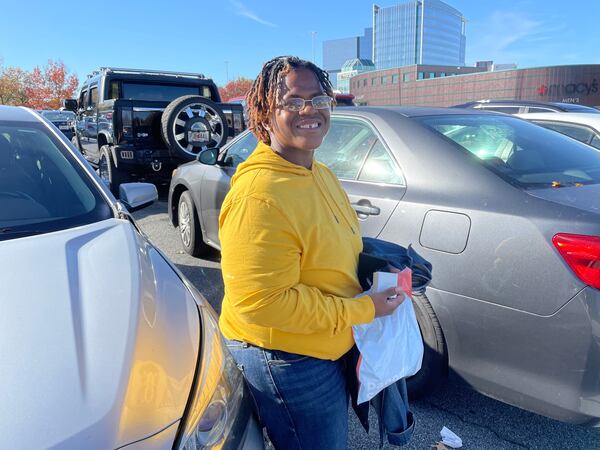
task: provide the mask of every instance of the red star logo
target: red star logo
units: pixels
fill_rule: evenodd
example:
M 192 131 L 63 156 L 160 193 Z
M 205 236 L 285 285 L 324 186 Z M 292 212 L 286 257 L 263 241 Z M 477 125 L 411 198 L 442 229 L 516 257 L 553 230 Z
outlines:
M 547 93 L 547 87 L 544 83 L 543 85 L 539 86 L 537 90 L 538 94 L 541 96 L 546 95 Z

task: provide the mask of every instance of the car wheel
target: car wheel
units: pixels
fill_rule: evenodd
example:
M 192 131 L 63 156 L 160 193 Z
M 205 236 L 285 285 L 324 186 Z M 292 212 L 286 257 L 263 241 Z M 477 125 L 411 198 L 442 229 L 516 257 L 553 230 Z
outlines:
M 192 256 L 199 257 L 207 255 L 212 249 L 203 241 L 198 216 L 191 196 L 188 190 L 180 195 L 178 206 L 178 223 L 180 238 L 185 251 Z
M 110 149 L 109 145 L 103 145 L 100 150 L 100 156 L 98 166 L 98 173 L 100 177 L 109 188 L 115 197 L 119 199 L 119 188 L 122 183 L 126 183 L 128 179 L 127 173 L 116 167 Z
M 448 375 L 448 357 L 446 344 L 442 329 L 431 305 L 425 294 L 413 294 L 413 303 L 416 316 L 422 336 L 424 345 L 424 352 L 422 364 L 420 371 L 413 376 L 407 379 L 407 386 L 410 398 L 415 399 L 419 398 L 433 391 L 443 383 Z
M 167 146 L 175 156 L 188 161 L 193 160 L 201 150 L 208 148 L 219 148 L 227 141 L 229 130 L 226 118 L 218 105 L 210 100 L 199 96 L 190 95 L 177 98 L 168 105 L 161 117 L 161 134 Z

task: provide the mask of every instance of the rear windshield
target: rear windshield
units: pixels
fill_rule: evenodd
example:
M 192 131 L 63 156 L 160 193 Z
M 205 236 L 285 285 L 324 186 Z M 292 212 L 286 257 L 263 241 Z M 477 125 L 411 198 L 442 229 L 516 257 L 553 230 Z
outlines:
M 132 100 L 159 101 L 171 101 L 179 97 L 187 95 L 195 95 L 205 97 L 211 99 L 211 92 L 209 86 L 193 86 L 171 85 L 143 83 L 139 83 L 123 82 L 121 98 Z
M 74 120 L 75 118 L 74 113 L 70 112 L 54 111 L 43 111 L 41 114 L 47 119 L 51 121 L 63 121 Z
M 60 141 L 50 133 L 46 127 L 38 123 L 0 121 L 0 241 L 70 228 L 91 223 L 112 217 L 111 209 L 91 180 Z
M 509 116 L 491 115 L 450 115 L 418 117 L 414 118 L 459 145 L 464 150 L 475 156 L 477 160 L 508 181 L 525 188 L 557 187 L 584 184 L 600 183 L 600 151 L 561 134 L 538 126 L 529 122 Z
M 569 112 L 576 112 L 595 113 L 599 113 L 600 115 L 600 110 L 599 110 L 595 108 L 582 105 L 565 103 L 560 103 L 559 105 L 564 109 Z

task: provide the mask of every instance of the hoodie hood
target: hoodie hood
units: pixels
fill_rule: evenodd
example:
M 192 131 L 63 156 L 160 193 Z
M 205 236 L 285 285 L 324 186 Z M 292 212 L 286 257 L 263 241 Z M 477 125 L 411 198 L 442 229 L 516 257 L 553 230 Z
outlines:
M 279 155 L 268 145 L 261 141 L 259 141 L 257 146 L 253 152 L 246 161 L 240 164 L 231 180 L 231 187 L 242 176 L 253 171 L 263 169 L 302 176 L 311 176 L 311 170 L 288 161 L 283 158 Z
M 350 228 L 353 234 L 357 234 L 356 215 L 352 209 L 346 207 L 345 202 L 341 203 L 331 196 L 332 191 L 346 197 L 345 193 L 341 188 L 334 175 L 327 167 L 314 159 L 311 170 L 290 162 L 279 155 L 268 145 L 259 140 L 257 147 L 246 161 L 240 164 L 231 180 L 231 187 L 244 175 L 261 169 L 293 176 L 306 177 L 306 182 L 315 185 L 328 206 L 336 222 L 340 223 L 341 218 Z

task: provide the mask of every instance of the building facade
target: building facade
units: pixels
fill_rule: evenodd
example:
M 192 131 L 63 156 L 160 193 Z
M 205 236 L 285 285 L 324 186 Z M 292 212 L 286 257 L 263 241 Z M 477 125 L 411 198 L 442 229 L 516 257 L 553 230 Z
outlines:
M 555 66 L 497 71 L 487 71 L 482 67 L 461 67 L 416 65 L 408 67 L 380 70 L 357 75 L 350 79 L 350 93 L 354 95 L 356 104 L 372 105 L 438 106 L 443 107 L 484 99 L 511 99 L 548 101 L 576 103 L 588 106 L 600 106 L 600 64 Z
M 413 0 L 397 5 L 383 8 L 376 5 L 373 6 L 373 60 L 378 70 L 419 64 L 465 66 L 465 47 L 466 43 L 465 28 L 466 20 L 460 12 L 440 0 Z
M 372 28 L 365 28 L 363 36 L 353 37 L 323 41 L 323 69 L 328 72 L 331 81 L 334 89 L 337 89 L 337 76 L 341 71 L 342 67 L 346 61 L 353 59 L 359 59 L 372 60 L 373 38 Z

